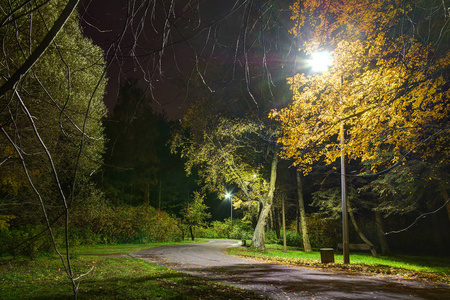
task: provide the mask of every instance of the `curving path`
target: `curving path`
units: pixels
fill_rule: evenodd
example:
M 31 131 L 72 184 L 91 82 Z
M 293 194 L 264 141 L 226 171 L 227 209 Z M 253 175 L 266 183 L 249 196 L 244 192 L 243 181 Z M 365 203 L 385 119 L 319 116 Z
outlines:
M 206 277 L 234 286 L 254 291 L 260 294 L 276 299 L 437 299 L 450 299 L 450 285 L 397 279 L 393 277 L 377 276 L 350 275 L 323 270 L 266 263 L 227 255 L 223 250 L 229 247 L 239 247 L 241 242 L 230 240 L 208 240 L 209 243 L 169 246 L 147 249 L 128 254 L 132 257 L 141 259 L 187 273 L 199 276 Z

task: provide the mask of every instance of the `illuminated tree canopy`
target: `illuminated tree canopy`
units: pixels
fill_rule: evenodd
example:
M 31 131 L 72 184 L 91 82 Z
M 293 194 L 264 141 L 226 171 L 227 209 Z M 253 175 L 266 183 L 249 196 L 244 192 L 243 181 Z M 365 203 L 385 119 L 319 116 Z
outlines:
M 283 157 L 295 158 L 295 165 L 310 165 L 321 157 L 330 164 L 340 155 L 339 134 L 340 124 L 344 124 L 345 145 L 343 150 L 348 158 L 371 162 L 373 172 L 381 165 L 390 165 L 400 161 L 407 153 L 416 152 L 424 159 L 440 155 L 442 163 L 448 160 L 449 99 L 448 72 L 450 61 L 450 51 L 442 51 L 439 42 L 422 43 L 412 31 L 410 36 L 400 31 L 401 25 L 410 10 L 410 6 L 406 5 L 394 10 L 391 1 L 366 1 L 363 8 L 352 1 L 338 4 L 333 1 L 321 1 L 317 8 L 317 1 L 302 1 L 303 7 L 300 13 L 300 1 L 292 7 L 294 17 L 299 17 L 299 22 L 293 32 L 297 34 L 303 33 L 299 28 L 308 25 L 316 34 L 305 40 L 303 50 L 310 54 L 314 51 L 327 48 L 332 52 L 332 63 L 328 71 L 311 75 L 299 74 L 287 79 L 293 93 L 293 103 L 286 108 L 272 111 L 271 117 L 281 122 L 284 131 L 280 141 L 283 145 Z

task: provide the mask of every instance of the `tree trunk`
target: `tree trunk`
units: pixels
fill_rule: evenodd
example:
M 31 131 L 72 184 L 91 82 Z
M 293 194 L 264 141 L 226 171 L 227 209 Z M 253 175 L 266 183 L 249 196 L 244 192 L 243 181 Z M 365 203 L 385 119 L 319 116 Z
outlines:
M 189 225 L 189 227 L 188 225 L 189 229 L 192 241 L 194 241 L 195 240 L 193 230 L 193 226 Z
M 150 184 L 151 183 L 147 182 L 145 193 L 145 199 L 148 207 L 149 205 L 150 207 Z
M 443 250 L 444 248 L 444 246 L 441 235 L 441 228 L 439 220 L 439 214 L 434 214 L 430 216 L 433 230 L 432 231 L 432 236 L 434 244 L 434 246 L 430 246 L 435 249 Z
M 262 197 L 261 201 L 262 203 L 262 207 L 252 239 L 251 246 L 256 249 L 263 250 L 265 249 L 265 231 L 264 231 L 268 216 L 272 206 L 276 180 L 277 172 L 278 157 L 278 153 L 274 153 L 273 160 L 272 158 L 271 173 L 270 178 L 269 189 L 266 196 Z
M 441 186 L 441 192 L 443 196 L 444 200 L 444 203 L 446 203 L 446 207 L 447 211 L 448 219 L 450 222 L 450 205 L 449 196 L 447 192 L 446 188 Z
M 161 179 L 159 182 L 159 188 L 158 203 L 158 209 L 161 210 Z
M 283 236 L 283 240 L 284 252 L 287 252 L 286 234 L 285 214 L 285 196 L 284 192 L 282 198 L 281 196 L 282 208 L 282 218 Z
M 307 225 L 305 208 L 304 205 L 303 188 L 301 175 L 298 171 L 296 172 L 297 176 L 297 180 L 298 200 L 298 204 L 300 216 L 300 220 L 302 235 L 304 250 L 304 252 L 310 252 L 312 251 L 309 238 L 309 234 Z
M 273 229 L 275 232 L 277 239 L 280 239 L 281 237 L 280 228 L 282 227 L 280 223 L 281 223 L 280 219 L 280 215 L 279 210 L 274 208 L 272 213 L 274 217 L 274 225 L 273 223 L 274 228 Z
M 381 247 L 381 251 L 383 255 L 387 255 L 391 254 L 391 251 L 389 245 L 387 241 L 386 235 L 384 233 L 383 219 L 380 212 L 377 210 L 375 210 L 375 214 L 377 226 L 377 233 Z
M 360 237 L 364 242 L 370 246 L 370 250 L 372 254 L 373 257 L 378 257 L 378 255 L 374 245 L 373 244 L 364 234 L 360 229 L 356 222 L 354 215 L 348 204 L 349 210 L 348 212 L 352 223 L 356 231 Z
M 251 244 L 252 248 L 255 248 L 261 250 L 265 250 L 265 227 L 272 203 L 271 202 L 270 204 L 268 199 L 264 199 L 266 200 L 263 200 L 263 206 L 260 214 L 258 220 L 252 239 L 252 243 Z
M 274 228 L 274 210 L 273 205 L 271 209 L 269 212 L 269 218 L 270 222 L 267 225 L 267 231 L 273 230 Z

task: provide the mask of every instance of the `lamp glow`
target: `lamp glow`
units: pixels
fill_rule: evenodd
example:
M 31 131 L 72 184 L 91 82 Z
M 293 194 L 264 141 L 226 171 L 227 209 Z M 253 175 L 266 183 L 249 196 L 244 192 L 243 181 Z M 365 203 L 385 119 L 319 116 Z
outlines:
M 327 70 L 332 63 L 332 59 L 330 53 L 326 51 L 322 51 L 324 52 L 313 53 L 309 62 L 313 72 L 323 72 Z

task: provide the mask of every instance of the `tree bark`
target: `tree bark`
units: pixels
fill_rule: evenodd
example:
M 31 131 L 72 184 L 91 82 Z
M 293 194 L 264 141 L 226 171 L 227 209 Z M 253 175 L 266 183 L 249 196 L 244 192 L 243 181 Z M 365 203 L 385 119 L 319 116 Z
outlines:
M 144 195 L 145 199 L 145 200 L 147 204 L 147 206 L 150 206 L 150 184 L 148 181 L 146 185 L 145 196 Z
M 274 219 L 273 228 L 272 228 L 275 232 L 277 239 L 280 239 L 281 237 L 280 228 L 282 227 L 281 224 L 280 217 L 280 213 L 278 209 L 273 208 L 272 215 Z
M 273 197 L 274 193 L 277 174 L 278 153 L 274 153 L 273 160 L 272 158 L 271 173 L 270 178 L 269 189 L 266 195 L 261 199 L 262 205 L 261 213 L 260 213 L 254 233 L 252 238 L 251 247 L 256 249 L 263 250 L 265 249 L 265 226 L 267 222 L 267 219 L 273 203 Z
M 178 227 L 180 230 L 182 237 L 182 241 L 184 241 L 185 237 L 185 232 L 183 224 L 181 220 L 179 219 L 177 219 L 177 223 Z
M 270 222 L 267 225 L 267 231 L 273 230 L 274 228 L 274 210 L 273 205 L 271 209 L 269 212 L 269 218 Z
M 377 233 L 381 247 L 381 251 L 383 255 L 387 255 L 391 254 L 391 251 L 385 234 L 384 233 L 383 219 L 380 212 L 377 210 L 375 210 L 375 214 L 377 226 Z
M 444 204 L 446 201 L 446 206 L 448 218 L 449 222 L 450 220 L 450 205 L 449 196 L 447 192 L 446 188 L 441 186 L 441 192 L 443 196 L 444 200 Z
M 284 252 L 287 252 L 286 234 L 285 214 L 285 195 L 284 192 L 281 198 L 282 206 L 282 218 L 283 236 L 283 240 Z
M 261 250 L 265 250 L 265 227 L 272 203 L 271 202 L 270 204 L 268 199 L 264 199 L 266 200 L 263 200 L 263 205 L 252 239 L 251 247 L 257 249 Z
M 436 249 L 443 250 L 445 246 L 444 246 L 441 235 L 441 228 L 439 220 L 439 215 L 437 214 L 433 214 L 430 216 L 433 230 L 432 231 L 432 236 L 434 244 L 434 247 L 432 248 Z
M 159 187 L 158 202 L 158 209 L 161 210 L 161 179 L 159 182 Z
M 188 225 L 189 229 L 192 241 L 194 241 L 195 240 L 193 230 L 193 226 L 189 225 L 189 227 Z
M 300 220 L 302 235 L 304 250 L 304 252 L 310 252 L 312 251 L 309 238 L 309 234 L 307 225 L 305 207 L 304 205 L 303 188 L 302 180 L 300 172 L 296 171 L 297 179 L 298 201 L 299 212 L 300 214 Z
M 356 222 L 354 215 L 348 204 L 349 210 L 348 212 L 352 223 L 356 231 L 360 237 L 364 242 L 370 246 L 370 250 L 372 254 L 373 257 L 378 257 L 378 255 L 374 245 L 373 244 L 364 234 L 360 229 Z

